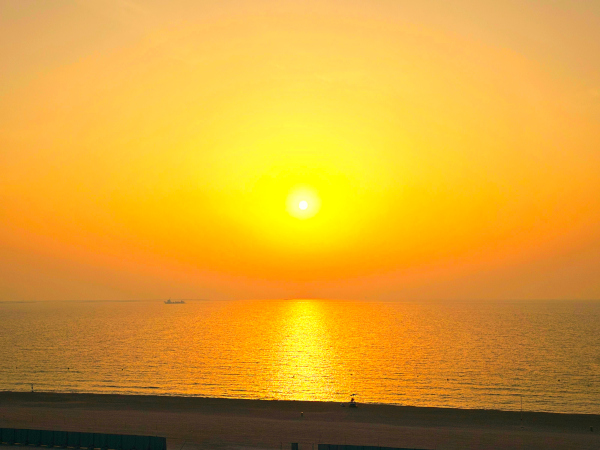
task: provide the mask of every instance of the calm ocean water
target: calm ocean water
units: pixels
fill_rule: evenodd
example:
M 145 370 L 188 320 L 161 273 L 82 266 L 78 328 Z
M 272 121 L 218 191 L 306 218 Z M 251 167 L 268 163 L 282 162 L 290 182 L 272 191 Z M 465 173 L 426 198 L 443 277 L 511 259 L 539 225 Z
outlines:
M 353 392 L 361 402 L 426 406 L 520 410 L 522 398 L 524 410 L 600 414 L 600 302 L 509 302 L 483 303 L 307 301 L 291 300 L 286 301 L 190 302 L 184 305 L 166 305 L 161 302 L 68 302 L 0 303 L 0 390 L 25 390 L 48 391 L 231 397 L 235 398 L 346 401 Z

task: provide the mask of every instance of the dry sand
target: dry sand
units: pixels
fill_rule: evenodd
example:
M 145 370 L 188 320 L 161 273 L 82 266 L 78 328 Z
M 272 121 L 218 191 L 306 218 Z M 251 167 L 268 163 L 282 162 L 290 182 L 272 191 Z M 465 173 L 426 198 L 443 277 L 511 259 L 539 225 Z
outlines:
M 318 443 L 365 445 L 435 449 L 600 449 L 600 415 L 534 413 L 525 411 L 522 423 L 520 412 L 405 407 L 386 405 L 360 405 L 355 409 L 341 406 L 337 403 L 246 400 L 178 397 L 0 392 L 0 427 L 49 429 L 167 436 L 169 450 L 224 449 L 276 449 L 289 450 L 291 442 L 300 442 L 300 450 L 316 450 Z

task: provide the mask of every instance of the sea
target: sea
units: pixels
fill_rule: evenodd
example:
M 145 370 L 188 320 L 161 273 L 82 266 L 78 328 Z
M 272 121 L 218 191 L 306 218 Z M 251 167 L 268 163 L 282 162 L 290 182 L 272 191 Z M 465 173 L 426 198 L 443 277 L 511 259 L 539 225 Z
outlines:
M 81 393 L 102 393 L 348 402 L 352 396 L 360 402 L 433 407 L 600 414 L 600 301 L 472 301 L 468 302 L 412 301 L 395 302 L 300 300 L 197 301 L 168 305 L 161 301 L 127 301 L 0 303 L 0 390 Z

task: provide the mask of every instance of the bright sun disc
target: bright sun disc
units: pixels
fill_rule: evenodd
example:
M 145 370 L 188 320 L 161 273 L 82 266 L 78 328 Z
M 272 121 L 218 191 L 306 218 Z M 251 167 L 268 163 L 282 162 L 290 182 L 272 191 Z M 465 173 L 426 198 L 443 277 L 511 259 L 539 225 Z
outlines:
M 289 192 L 286 202 L 286 208 L 289 214 L 297 219 L 303 220 L 312 218 L 319 212 L 321 204 L 320 198 L 314 188 L 302 185 L 294 186 Z

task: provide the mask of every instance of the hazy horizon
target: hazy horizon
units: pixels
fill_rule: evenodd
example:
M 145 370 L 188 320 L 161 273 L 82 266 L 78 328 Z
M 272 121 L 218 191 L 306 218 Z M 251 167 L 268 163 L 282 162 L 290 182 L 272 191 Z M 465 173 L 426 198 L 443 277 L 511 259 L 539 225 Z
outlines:
M 441 299 L 443 298 L 405 299 L 401 298 L 384 300 L 374 299 L 330 298 L 303 297 L 295 298 L 291 297 L 283 298 L 272 297 L 256 298 L 227 298 L 223 299 L 166 297 L 164 298 L 149 298 L 111 299 L 41 299 L 19 300 L 0 300 L 0 303 L 41 303 L 46 302 L 85 303 L 104 302 L 108 303 L 133 302 L 148 303 L 157 302 L 161 303 L 169 299 L 175 301 L 182 300 L 186 302 L 241 302 L 264 301 L 284 302 L 305 301 L 351 302 L 404 303 L 453 303 L 457 304 L 484 303 L 492 304 L 513 303 L 589 303 L 600 302 L 600 299 L 593 298 L 587 299 L 559 299 L 555 298 L 521 299 Z

